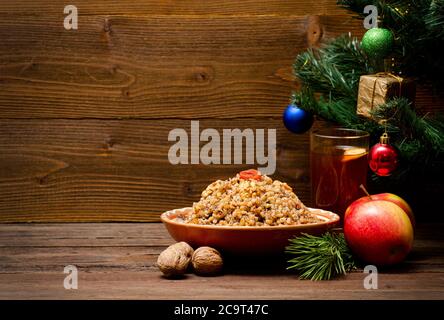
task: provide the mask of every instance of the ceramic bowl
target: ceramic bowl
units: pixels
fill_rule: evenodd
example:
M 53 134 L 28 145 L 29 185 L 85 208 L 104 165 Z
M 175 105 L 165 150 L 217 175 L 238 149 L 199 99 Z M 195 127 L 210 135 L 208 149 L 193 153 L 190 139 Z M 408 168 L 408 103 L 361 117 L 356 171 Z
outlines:
M 161 220 L 165 225 L 170 235 L 177 241 L 185 241 L 195 248 L 202 246 L 208 246 L 213 247 L 225 253 L 240 255 L 257 255 L 282 254 L 285 248 L 288 244 L 288 239 L 303 233 L 315 235 L 319 235 L 333 227 L 339 222 L 340 218 L 337 214 L 327 211 L 319 209 L 307 208 L 324 221 L 318 223 L 284 226 L 260 226 L 254 227 L 203 225 L 184 223 L 185 218 L 193 212 L 191 207 L 170 210 L 161 215 Z

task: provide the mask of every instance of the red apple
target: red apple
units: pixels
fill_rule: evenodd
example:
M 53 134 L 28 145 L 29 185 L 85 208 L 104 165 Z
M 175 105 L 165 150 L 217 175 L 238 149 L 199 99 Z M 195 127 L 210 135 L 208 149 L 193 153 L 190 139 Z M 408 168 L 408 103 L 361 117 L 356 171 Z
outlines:
M 344 218 L 344 234 L 347 242 L 351 250 L 360 258 L 366 262 L 381 266 L 395 264 L 401 262 L 411 250 L 413 242 L 413 227 L 409 216 L 400 206 L 389 200 L 375 200 L 373 195 L 365 201 L 361 198 L 352 203 L 346 211 Z
M 405 200 L 398 196 L 394 194 L 390 193 L 379 193 L 381 194 L 377 194 L 369 196 L 365 196 L 357 200 L 352 204 L 354 205 L 358 205 L 358 203 L 362 203 L 370 201 L 380 200 L 384 200 L 392 202 L 400 207 L 409 217 L 413 227 L 414 229 L 416 225 L 414 214 L 413 211 L 410 206 Z

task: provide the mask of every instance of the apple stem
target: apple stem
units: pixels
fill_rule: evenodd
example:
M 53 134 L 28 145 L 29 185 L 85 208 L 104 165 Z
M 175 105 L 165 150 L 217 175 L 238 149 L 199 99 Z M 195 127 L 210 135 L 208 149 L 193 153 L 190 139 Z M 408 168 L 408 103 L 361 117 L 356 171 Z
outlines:
M 362 183 L 360 186 L 360 187 L 369 198 L 372 199 L 371 195 L 370 195 Z

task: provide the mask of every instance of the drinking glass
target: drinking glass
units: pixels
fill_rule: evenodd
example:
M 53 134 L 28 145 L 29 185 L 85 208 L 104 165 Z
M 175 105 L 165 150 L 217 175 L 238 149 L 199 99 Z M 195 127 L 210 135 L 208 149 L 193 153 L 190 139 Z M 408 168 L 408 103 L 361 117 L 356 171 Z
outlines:
M 368 167 L 367 156 L 369 149 L 369 135 L 366 131 L 342 128 L 323 128 L 325 129 L 313 130 L 310 137 L 310 159 L 311 173 L 312 199 L 314 207 L 334 212 L 343 218 L 346 208 L 355 200 L 363 196 L 363 192 L 360 188 L 361 184 L 366 186 L 367 173 Z

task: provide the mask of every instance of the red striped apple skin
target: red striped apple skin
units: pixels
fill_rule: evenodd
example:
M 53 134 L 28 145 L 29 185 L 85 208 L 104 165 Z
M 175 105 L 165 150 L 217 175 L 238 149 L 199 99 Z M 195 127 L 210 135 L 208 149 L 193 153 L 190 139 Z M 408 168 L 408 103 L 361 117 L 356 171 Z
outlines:
M 413 242 L 413 227 L 410 219 L 407 213 L 397 205 L 390 201 L 384 200 L 375 200 L 364 202 L 359 199 L 350 205 L 344 218 L 344 234 L 347 242 L 352 252 L 365 262 L 380 266 L 396 264 L 403 261 L 412 248 Z
M 399 207 L 405 211 L 409 217 L 411 221 L 413 228 L 415 228 L 416 223 L 414 214 L 412 209 L 408 203 L 405 200 L 398 196 L 394 194 L 390 193 L 379 193 L 381 194 L 376 194 L 369 196 L 365 196 L 355 201 L 353 204 L 358 203 L 371 201 L 378 200 L 384 200 L 392 202 L 399 206 Z M 348 208 L 345 214 L 346 215 L 348 210 Z

